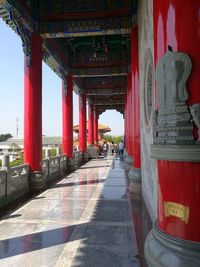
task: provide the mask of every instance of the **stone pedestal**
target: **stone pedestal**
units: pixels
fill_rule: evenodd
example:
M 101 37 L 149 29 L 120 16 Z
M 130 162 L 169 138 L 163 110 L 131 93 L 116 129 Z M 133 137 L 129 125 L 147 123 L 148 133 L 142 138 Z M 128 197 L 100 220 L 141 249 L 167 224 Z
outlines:
M 129 172 L 129 171 L 131 167 L 133 162 L 133 158 L 132 157 L 128 155 L 125 159 L 124 161 L 125 165 L 125 171 Z
M 29 179 L 29 184 L 31 193 L 38 193 L 44 190 L 46 187 L 44 176 L 43 172 L 39 171 L 35 171 L 31 173 L 30 172 Z
M 88 154 L 86 151 L 84 154 L 83 152 L 82 160 L 83 164 L 88 162 L 89 161 Z
M 155 225 L 153 230 L 149 234 L 146 240 L 145 245 L 145 256 L 148 266 L 149 267 L 167 267 L 171 266 L 176 267 L 200 267 L 200 242 L 193 242 L 178 238 L 175 238 L 165 233 L 159 229 L 157 225 Z
M 70 172 L 75 171 L 78 169 L 78 160 L 77 160 L 73 158 L 69 159 L 68 160 L 68 169 Z
M 137 168 L 131 167 L 128 174 L 129 182 L 129 190 L 131 193 L 135 193 L 137 194 L 141 193 L 141 169 Z

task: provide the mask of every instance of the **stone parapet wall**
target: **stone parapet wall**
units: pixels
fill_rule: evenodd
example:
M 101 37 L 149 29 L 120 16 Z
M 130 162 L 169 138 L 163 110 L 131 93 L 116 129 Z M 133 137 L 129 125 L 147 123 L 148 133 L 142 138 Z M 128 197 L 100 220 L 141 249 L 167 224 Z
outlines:
M 24 164 L 16 167 L 11 167 L 13 168 L 7 167 L 0 169 L 0 208 L 12 203 L 16 200 L 30 193 L 31 191 L 30 176 L 31 172 L 28 164 Z M 42 161 L 42 175 L 44 179 L 45 186 L 48 187 L 48 184 L 59 178 L 63 177 L 67 172 L 71 171 L 69 164 L 68 165 L 69 160 L 65 154 L 61 156 L 56 156 L 51 158 L 47 158 Z M 76 152 L 74 156 L 73 161 L 77 162 L 77 169 L 82 163 L 82 152 Z

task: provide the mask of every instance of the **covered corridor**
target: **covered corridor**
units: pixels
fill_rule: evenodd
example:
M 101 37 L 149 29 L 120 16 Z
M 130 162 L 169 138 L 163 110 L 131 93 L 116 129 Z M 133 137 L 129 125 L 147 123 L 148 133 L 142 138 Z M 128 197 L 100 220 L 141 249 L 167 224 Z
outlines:
M 137 246 L 127 185 L 122 161 L 111 158 L 105 159 L 95 159 L 87 163 L 73 173 L 65 177 L 59 182 L 51 186 L 48 190 L 37 196 L 14 212 L 4 217 L 0 224 L 0 249 L 1 267 L 16 266 L 30 267 L 35 266 L 48 266 L 56 267 L 60 266 L 115 267 L 139 267 Z
M 24 65 L 24 164 L 13 170 L 5 159 L 4 169 L 0 173 L 1 182 L 0 205 L 4 205 L 12 193 L 16 196 L 23 189 L 16 186 L 23 184 L 24 192 L 34 192 L 44 189 L 48 181 L 75 169 L 88 160 L 88 151 L 98 144 L 98 120 L 103 112 L 114 108 L 124 116 L 125 168 L 129 183 L 126 187 L 124 172 L 120 169 L 118 161 L 114 161 L 116 169 L 112 169 L 112 159 L 105 161 L 92 161 L 61 182 L 27 204 L 2 223 L 1 228 L 3 259 L 0 264 L 7 266 L 30 264 L 33 266 L 42 265 L 36 261 L 44 261 L 44 266 L 98 266 L 137 266 L 134 249 L 133 231 L 129 202 L 126 189 L 137 199 L 138 195 L 142 194 L 154 227 L 145 240 L 144 254 L 148 267 L 200 267 L 200 208 L 200 95 L 199 91 L 200 77 L 200 0 L 137 0 L 78 1 L 55 0 L 0 0 L 0 16 L 21 38 L 25 56 Z M 55 158 L 42 160 L 42 60 L 62 79 L 62 140 L 62 152 Z M 79 95 L 79 152 L 74 154 L 73 147 L 73 90 Z M 8 183 L 14 180 L 14 190 Z M 88 135 L 85 127 L 88 120 Z M 138 217 L 137 225 L 142 224 Z M 86 183 L 86 176 L 90 183 Z

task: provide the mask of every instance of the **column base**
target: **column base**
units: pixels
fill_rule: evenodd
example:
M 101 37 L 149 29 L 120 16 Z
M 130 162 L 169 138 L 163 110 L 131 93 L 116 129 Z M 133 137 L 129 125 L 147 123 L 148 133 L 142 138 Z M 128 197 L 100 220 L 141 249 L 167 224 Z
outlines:
M 44 190 L 46 187 L 44 176 L 44 173 L 41 171 L 35 171 L 31 173 L 30 172 L 29 179 L 29 185 L 31 193 L 38 193 Z
M 84 154 L 83 152 L 82 159 L 83 164 L 88 162 L 89 161 L 88 154 L 86 151 Z
M 133 162 L 133 158 L 130 156 L 128 154 L 124 161 L 125 165 L 125 171 L 129 172 L 129 171 L 131 167 Z
M 148 266 L 149 267 L 200 267 L 200 242 L 193 242 L 173 237 L 164 233 L 155 225 L 153 230 L 149 234 L 145 242 L 145 249 L 144 247 L 145 256 Z
M 79 166 L 78 165 L 78 160 L 77 160 L 73 158 L 69 159 L 68 160 L 68 167 L 69 171 L 76 171 L 77 170 Z
M 124 149 L 123 159 L 125 160 L 127 158 L 128 154 L 126 150 Z
M 129 192 L 137 194 L 141 193 L 141 170 L 142 169 L 138 168 L 131 167 L 128 174 L 129 182 L 130 182 L 129 185 Z
M 83 153 L 81 153 L 83 152 L 79 153 L 78 158 L 78 169 L 83 163 Z

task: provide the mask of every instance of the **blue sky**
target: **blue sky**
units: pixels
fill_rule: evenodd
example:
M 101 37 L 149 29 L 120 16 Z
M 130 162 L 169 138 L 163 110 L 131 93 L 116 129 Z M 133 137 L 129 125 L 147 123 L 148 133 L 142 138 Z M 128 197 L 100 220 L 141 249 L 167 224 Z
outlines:
M 0 45 L 0 97 L 1 95 L 0 133 L 11 133 L 14 137 L 16 134 L 16 119 L 19 118 L 19 135 L 23 135 L 23 108 L 24 104 L 23 100 L 24 84 L 23 80 L 24 68 L 24 57 L 20 38 L 0 19 L 0 34 L 1 38 Z M 60 136 L 62 132 L 61 97 L 61 93 L 62 83 L 60 78 L 43 62 L 43 134 L 50 136 Z M 124 129 L 124 123 L 122 115 L 115 111 L 105 111 L 100 117 L 99 122 L 110 126 L 112 130 L 111 134 L 116 135 L 123 135 Z M 74 125 L 78 124 L 78 98 L 75 92 L 73 97 L 74 107 Z

